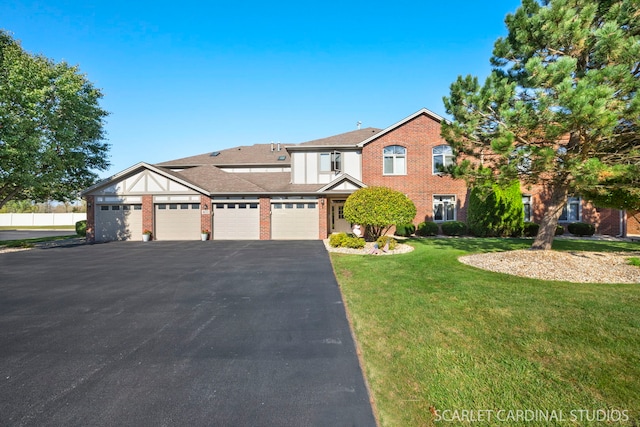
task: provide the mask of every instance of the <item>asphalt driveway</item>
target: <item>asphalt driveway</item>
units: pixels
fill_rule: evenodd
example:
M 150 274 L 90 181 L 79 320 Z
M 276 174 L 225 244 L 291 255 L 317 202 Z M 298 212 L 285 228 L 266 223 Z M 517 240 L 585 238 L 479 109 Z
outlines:
M 323 244 L 317 241 L 281 242 L 263 241 L 235 242 L 125 242 L 32 250 L 0 254 L 0 425 L 129 426 L 371 426 L 375 423 L 338 288 Z

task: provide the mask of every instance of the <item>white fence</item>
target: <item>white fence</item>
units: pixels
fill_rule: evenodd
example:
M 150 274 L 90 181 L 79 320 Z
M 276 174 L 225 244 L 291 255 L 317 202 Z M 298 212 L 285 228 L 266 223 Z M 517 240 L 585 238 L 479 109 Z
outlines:
M 52 226 L 56 226 L 75 225 L 76 221 L 86 220 L 86 213 L 5 213 L 0 215 L 0 226 L 39 226 L 43 227 Z

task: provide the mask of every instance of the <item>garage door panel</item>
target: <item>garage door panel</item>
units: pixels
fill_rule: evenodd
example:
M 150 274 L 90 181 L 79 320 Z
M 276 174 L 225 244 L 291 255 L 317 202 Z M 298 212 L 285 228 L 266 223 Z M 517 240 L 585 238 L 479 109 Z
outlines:
M 155 205 L 155 239 L 160 240 L 199 240 L 201 231 L 201 221 L 200 204 L 196 203 L 164 203 Z
M 227 202 L 214 204 L 214 217 L 213 236 L 214 240 L 260 240 L 260 210 L 258 201 L 248 201 L 246 202 Z
M 100 205 L 96 211 L 95 240 L 99 241 L 134 240 L 140 237 L 142 232 L 142 214 L 141 205 Z
M 319 221 L 317 203 L 274 203 L 272 206 L 271 225 L 272 223 L 271 237 L 275 240 L 314 240 L 319 238 Z

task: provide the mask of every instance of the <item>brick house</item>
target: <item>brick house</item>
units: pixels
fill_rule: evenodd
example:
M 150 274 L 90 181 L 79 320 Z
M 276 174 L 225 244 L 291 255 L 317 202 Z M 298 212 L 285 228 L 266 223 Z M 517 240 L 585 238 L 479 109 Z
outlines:
M 85 190 L 82 194 L 87 202 L 87 235 L 90 241 L 139 240 L 143 230 L 150 230 L 156 240 L 198 240 L 202 229 L 210 232 L 210 238 L 218 240 L 323 239 L 333 232 L 350 231 L 352 226 L 341 216 L 345 200 L 354 191 L 365 186 L 386 186 L 404 192 L 415 204 L 418 212 L 413 222 L 431 221 L 466 220 L 467 187 L 464 182 L 440 174 L 437 167 L 453 161 L 451 149 L 439 135 L 442 118 L 425 108 L 384 129 L 366 128 L 300 144 L 260 144 L 236 147 L 155 164 L 139 163 Z M 624 235 L 627 229 L 627 215 L 621 211 L 596 208 L 578 198 L 570 198 L 562 218 L 563 222 L 583 221 L 595 223 L 599 234 Z M 536 188 L 523 192 L 526 220 L 538 221 L 544 209 L 544 195 Z

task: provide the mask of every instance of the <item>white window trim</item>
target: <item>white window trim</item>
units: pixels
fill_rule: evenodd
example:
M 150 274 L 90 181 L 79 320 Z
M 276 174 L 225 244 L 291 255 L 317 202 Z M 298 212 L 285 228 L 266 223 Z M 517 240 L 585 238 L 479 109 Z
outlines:
M 402 145 L 396 144 L 392 144 L 384 147 L 383 148 L 382 164 L 383 176 L 406 176 L 408 169 L 408 161 L 407 163 L 408 155 L 408 149 Z M 394 173 L 389 173 L 385 172 L 385 157 L 386 159 L 385 149 L 392 147 L 396 147 L 396 146 L 404 149 L 404 169 L 405 169 L 403 173 L 395 173 L 395 160 L 397 155 L 395 154 L 392 155 L 394 160 Z
M 457 221 L 457 199 L 456 195 L 448 194 L 434 194 L 432 201 L 432 211 L 433 221 L 437 223 L 442 223 L 448 221 Z M 447 197 L 452 198 L 453 210 L 453 219 L 440 219 L 436 220 L 435 217 L 436 197 Z M 443 201 L 438 201 L 444 206 L 446 205 Z M 445 210 L 442 211 L 445 212 Z
M 561 219 L 559 218 L 558 222 L 561 223 L 582 222 L 582 201 L 581 197 L 568 197 L 565 205 L 563 208 L 563 212 L 566 208 L 568 217 L 569 205 L 573 203 L 577 204 L 578 212 L 578 219 Z M 562 217 L 562 212 L 561 215 Z
M 446 144 L 441 144 L 432 148 L 432 175 L 442 175 L 444 172 L 436 170 L 436 164 L 435 160 L 436 156 L 443 156 L 443 165 L 447 168 L 447 158 L 450 158 L 450 164 L 453 164 L 455 160 L 455 156 L 454 156 L 452 151 L 452 147 Z M 451 150 L 451 154 L 447 154 L 443 153 L 439 154 L 434 154 L 435 149 L 442 147 L 447 147 Z
M 523 209 L 524 221 L 527 222 L 531 222 L 532 218 L 533 210 L 533 199 L 532 195 L 528 194 L 523 194 L 522 197 L 523 205 Z M 524 199 L 526 198 L 528 199 L 529 211 L 529 218 L 526 217 L 526 212 L 524 209 L 524 204 L 525 206 Z

